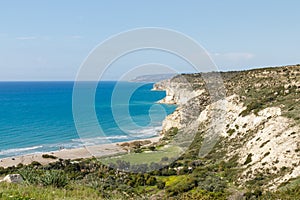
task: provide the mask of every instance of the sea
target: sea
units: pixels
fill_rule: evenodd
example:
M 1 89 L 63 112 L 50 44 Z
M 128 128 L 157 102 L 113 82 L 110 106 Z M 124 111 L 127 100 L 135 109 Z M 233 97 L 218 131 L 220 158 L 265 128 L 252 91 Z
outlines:
M 84 105 L 87 106 L 92 106 L 96 114 L 97 122 L 98 127 L 94 126 L 88 126 L 84 129 L 80 129 L 80 134 L 74 119 L 72 107 L 74 82 L 0 82 L 0 158 L 10 157 L 43 152 L 56 151 L 63 148 L 67 149 L 76 148 L 93 145 L 100 145 L 108 142 L 123 142 L 131 140 L 151 138 L 157 136 L 162 128 L 162 122 L 166 115 L 170 114 L 176 109 L 176 105 L 170 105 L 158 104 L 157 101 L 165 97 L 165 91 L 152 91 L 153 83 L 116 82 L 114 81 L 103 81 L 95 84 L 97 84 L 94 101 L 95 105 Z M 113 95 L 118 96 L 119 89 L 116 92 L 116 88 L 121 88 L 122 94 L 129 93 L 129 98 L 123 101 L 113 102 Z M 88 113 L 82 116 L 87 125 L 89 124 Z M 100 126 L 103 134 L 97 134 Z M 118 112 L 118 110 L 127 110 L 128 113 Z M 83 83 L 85 87 L 89 87 L 89 84 Z M 119 122 L 122 118 L 125 123 Z

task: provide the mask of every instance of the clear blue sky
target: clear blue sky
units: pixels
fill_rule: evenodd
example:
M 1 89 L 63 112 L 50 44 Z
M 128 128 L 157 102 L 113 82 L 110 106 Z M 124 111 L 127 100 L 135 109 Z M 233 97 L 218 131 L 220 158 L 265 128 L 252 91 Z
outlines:
M 92 49 L 98 44 L 110 36 L 129 29 L 141 27 L 159 27 L 173 29 L 188 35 L 196 40 L 209 51 L 220 70 L 231 70 L 246 69 L 255 67 L 283 65 L 300 63 L 300 52 L 299 48 L 300 42 L 300 0 L 254 0 L 250 1 L 230 0 L 223 1 L 213 0 L 193 1 L 155 0 L 147 1 L 133 0 L 123 1 L 109 0 L 105 1 L 47 0 L 43 1 L 37 0 L 0 0 L 0 80 L 73 80 L 81 63 Z M 107 76 L 113 80 L 114 76 Z

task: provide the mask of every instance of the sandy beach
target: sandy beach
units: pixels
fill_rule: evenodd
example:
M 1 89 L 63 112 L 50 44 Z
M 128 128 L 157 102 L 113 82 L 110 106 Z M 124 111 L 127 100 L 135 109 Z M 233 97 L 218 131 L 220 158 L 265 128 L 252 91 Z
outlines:
M 4 167 L 4 168 L 12 166 L 16 166 L 20 163 L 27 165 L 33 162 L 33 161 L 37 161 L 43 165 L 45 165 L 49 163 L 54 162 L 61 158 L 62 159 L 74 159 L 87 158 L 96 157 L 98 158 L 106 156 L 110 156 L 122 153 L 127 153 L 127 151 L 118 144 L 120 144 L 124 143 L 122 142 L 118 142 L 120 143 L 101 144 L 101 145 L 82 147 L 83 148 L 69 149 L 63 149 L 59 151 L 46 152 L 42 153 L 31 154 L 13 157 L 2 158 L 0 163 L 0 167 Z M 148 140 L 152 142 L 150 143 L 154 143 L 158 141 L 163 136 L 159 136 L 155 137 L 141 140 L 125 141 L 127 142 L 142 141 Z M 43 154 L 47 154 L 52 155 L 57 157 L 57 159 L 45 158 L 42 157 Z

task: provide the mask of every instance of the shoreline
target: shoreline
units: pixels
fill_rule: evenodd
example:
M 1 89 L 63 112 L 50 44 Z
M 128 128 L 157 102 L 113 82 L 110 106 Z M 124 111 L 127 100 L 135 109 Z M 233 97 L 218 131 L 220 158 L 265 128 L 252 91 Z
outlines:
M 161 129 L 157 135 L 150 138 L 138 139 L 126 141 L 112 143 L 102 144 L 91 146 L 87 146 L 69 149 L 62 149 L 54 151 L 50 151 L 34 153 L 27 154 L 2 158 L 0 158 L 0 167 L 6 168 L 16 166 L 19 164 L 28 165 L 35 161 L 43 165 L 47 165 L 47 164 L 55 162 L 61 159 L 67 160 L 68 159 L 72 160 L 81 159 L 94 158 L 92 157 L 100 158 L 119 155 L 119 154 L 123 154 L 130 153 L 130 150 L 127 148 L 120 145 L 126 143 L 130 143 L 138 141 L 151 141 L 151 143 L 144 146 L 156 143 L 163 137 Z M 167 98 L 165 97 L 155 103 L 162 104 L 170 104 L 177 105 L 174 103 L 162 102 Z M 44 158 L 41 156 L 45 154 L 51 155 L 57 157 L 56 159 L 48 158 Z M 154 82 L 151 91 L 165 91 L 165 89 L 158 89 L 154 87 L 155 83 Z
M 159 141 L 163 136 L 159 135 L 155 137 L 136 140 L 127 141 L 115 143 L 102 144 L 93 146 L 87 146 L 78 148 L 70 149 L 65 149 L 54 151 L 39 153 L 27 154 L 18 156 L 2 158 L 0 163 L 0 167 L 6 168 L 16 166 L 19 164 L 28 165 L 34 161 L 38 162 L 43 165 L 46 165 L 50 163 L 58 161 L 60 159 L 64 159 L 64 160 L 68 159 L 72 160 L 79 159 L 83 159 L 95 157 L 98 158 L 109 156 L 113 156 L 122 153 L 129 153 L 119 144 L 125 143 L 125 142 L 129 143 L 137 141 L 144 141 L 149 140 L 152 144 Z M 55 159 L 41 157 L 45 154 L 52 155 L 58 158 Z

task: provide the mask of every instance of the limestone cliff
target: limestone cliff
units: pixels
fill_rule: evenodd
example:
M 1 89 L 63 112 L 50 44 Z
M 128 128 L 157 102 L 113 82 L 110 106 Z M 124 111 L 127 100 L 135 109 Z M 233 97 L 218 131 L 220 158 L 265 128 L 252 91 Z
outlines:
M 252 180 L 263 179 L 260 183 L 265 189 L 276 189 L 283 183 L 300 176 L 300 107 L 299 103 L 300 99 L 300 65 L 268 68 L 237 72 L 225 72 L 221 74 L 225 89 L 225 98 L 215 100 L 211 100 L 206 86 L 207 82 L 202 77 L 208 74 L 188 74 L 175 77 L 169 80 L 161 81 L 154 85 L 154 90 L 166 90 L 166 97 L 159 102 L 164 103 L 179 104 L 174 113 L 168 116 L 163 123 L 163 132 L 168 131 L 172 127 L 177 127 L 182 130 L 193 122 L 197 123 L 198 129 L 193 131 L 203 134 L 200 137 L 210 137 L 213 135 L 217 136 L 213 151 L 223 155 L 223 160 L 228 160 L 233 158 L 237 158 L 239 173 L 237 181 L 239 184 L 247 186 Z M 225 111 L 225 115 L 219 115 L 220 110 Z M 221 116 L 219 120 L 211 120 Z M 215 109 L 221 106 L 223 109 Z

